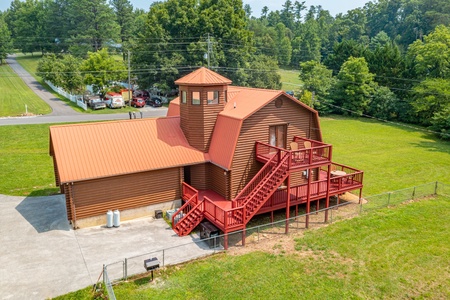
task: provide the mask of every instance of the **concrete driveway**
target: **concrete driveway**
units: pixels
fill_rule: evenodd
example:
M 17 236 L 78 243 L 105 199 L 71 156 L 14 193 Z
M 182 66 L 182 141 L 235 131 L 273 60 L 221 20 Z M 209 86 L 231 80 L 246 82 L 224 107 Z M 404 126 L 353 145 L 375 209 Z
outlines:
M 76 230 L 71 229 L 67 220 L 65 208 L 65 201 L 62 195 L 46 197 L 19 197 L 0 195 L 0 299 L 47 299 L 95 284 L 101 273 L 103 264 L 121 261 L 125 258 L 136 257 L 129 260 L 129 273 L 144 272 L 143 259 L 155 256 L 160 260 L 165 259 L 165 265 L 175 263 L 207 255 L 213 252 L 204 242 L 199 242 L 197 235 L 177 237 L 163 219 L 146 218 L 128 222 L 122 222 L 119 228 L 94 227 Z M 110 267 L 111 277 L 121 278 L 122 262 Z M 169 248 L 164 254 L 159 250 Z

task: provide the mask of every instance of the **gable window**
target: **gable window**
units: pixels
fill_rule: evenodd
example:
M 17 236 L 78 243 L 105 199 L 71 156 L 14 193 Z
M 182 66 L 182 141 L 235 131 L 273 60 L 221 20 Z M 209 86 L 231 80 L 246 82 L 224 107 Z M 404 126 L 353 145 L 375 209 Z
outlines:
M 277 125 L 273 126 L 269 126 L 269 145 L 281 148 L 286 148 L 286 144 L 287 126 L 285 125 Z
M 200 105 L 200 92 L 192 92 L 192 104 L 195 105 Z
M 217 91 L 209 91 L 207 94 L 207 103 L 208 105 L 213 104 L 218 104 L 219 102 L 219 92 Z
M 182 91 L 181 103 L 182 102 L 184 105 L 187 101 L 187 93 L 186 91 Z

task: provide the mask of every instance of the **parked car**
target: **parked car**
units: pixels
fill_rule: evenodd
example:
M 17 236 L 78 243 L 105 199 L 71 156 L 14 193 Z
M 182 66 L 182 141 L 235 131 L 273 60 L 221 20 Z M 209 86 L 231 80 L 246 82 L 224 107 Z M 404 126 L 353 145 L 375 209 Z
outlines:
M 131 106 L 136 107 L 134 108 L 139 107 L 145 107 L 146 103 L 144 99 L 140 97 L 133 97 L 132 101 L 131 102 Z
M 144 90 L 137 90 L 133 92 L 133 97 L 140 98 L 144 98 L 142 99 L 146 100 L 150 98 L 150 93 L 148 91 Z
M 125 104 L 121 94 L 117 93 L 109 92 L 105 95 L 104 100 L 104 101 L 109 108 L 121 108 L 125 106 Z
M 91 109 L 95 110 L 99 109 L 103 109 L 106 108 L 106 104 L 98 97 L 96 98 L 90 99 L 87 104 Z
M 163 102 L 162 101 L 161 97 L 155 95 L 151 95 L 149 99 L 146 100 L 146 103 L 151 106 L 154 107 L 161 107 Z

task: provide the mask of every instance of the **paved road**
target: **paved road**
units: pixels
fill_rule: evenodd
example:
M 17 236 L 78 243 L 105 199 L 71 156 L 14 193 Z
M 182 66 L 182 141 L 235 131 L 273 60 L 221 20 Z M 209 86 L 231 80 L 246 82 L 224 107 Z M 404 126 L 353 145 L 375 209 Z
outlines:
M 118 120 L 129 119 L 129 113 L 106 114 L 102 115 L 92 114 L 85 114 L 75 111 L 65 102 L 57 98 L 36 81 L 33 76 L 22 67 L 17 62 L 13 56 L 9 56 L 6 61 L 24 82 L 44 101 L 50 105 L 53 112 L 47 115 L 27 117 L 12 117 L 0 118 L 0 125 L 38 124 L 72 122 L 96 121 L 109 120 Z M 167 108 L 163 107 L 158 108 L 146 107 L 141 110 L 144 118 L 150 118 L 167 116 Z M 140 115 L 138 112 L 137 116 L 139 119 Z
M 146 272 L 143 266 L 144 260 L 156 256 L 161 264 L 175 264 L 211 254 L 215 252 L 196 234 L 180 237 L 175 234 L 163 219 L 143 218 L 134 221 L 122 222 L 120 228 L 108 228 L 100 226 L 76 230 L 71 229 L 67 220 L 64 195 L 41 197 L 21 197 L 0 195 L 0 299 L 47 299 L 96 284 L 102 269 L 102 265 L 124 260 L 128 258 L 128 275 Z M 123 263 L 116 263 L 107 269 L 111 280 L 122 278 L 123 274 Z M 166 249 L 163 254 L 162 249 Z

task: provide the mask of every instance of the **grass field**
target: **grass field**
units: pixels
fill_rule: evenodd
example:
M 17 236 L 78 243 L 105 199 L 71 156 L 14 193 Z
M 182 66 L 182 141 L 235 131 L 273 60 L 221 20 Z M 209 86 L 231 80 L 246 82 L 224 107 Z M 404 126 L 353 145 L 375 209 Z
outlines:
M 277 242 L 274 247 L 266 252 L 252 252 L 242 255 L 219 254 L 205 259 L 187 263 L 181 266 L 172 266 L 163 272 L 156 272 L 156 283 L 149 283 L 149 277 L 140 278 L 113 286 L 117 299 L 450 299 L 450 271 L 448 267 L 450 256 L 450 198 L 439 197 L 435 199 L 425 200 L 383 209 L 369 214 L 336 223 L 320 229 L 307 231 L 304 236 L 295 239 L 294 249 L 285 249 Z M 56 298 L 59 299 L 92 299 L 91 288 Z
M 365 171 L 363 194 L 367 196 L 413 186 L 434 181 L 449 183 L 450 175 L 450 142 L 444 142 L 427 133 L 399 126 L 387 124 L 365 119 L 356 119 L 336 116 L 321 119 L 321 125 L 325 142 L 333 144 L 333 161 L 351 166 Z M 52 161 L 48 155 L 48 125 L 25 125 L 21 126 L 0 126 L 0 169 L 4 172 L 0 172 L 0 193 L 11 195 L 44 195 L 55 192 Z
M 299 91 L 301 88 L 301 82 L 299 78 L 299 71 L 297 70 L 281 69 L 277 72 L 280 74 L 281 78 L 282 86 L 282 90 L 287 91 L 291 90 L 292 91 Z
M 324 142 L 333 144 L 333 161 L 354 167 L 364 171 L 364 195 L 371 195 L 396 190 L 434 181 L 450 183 L 450 142 L 440 140 L 433 135 L 422 131 L 417 131 L 406 127 L 383 123 L 364 118 L 354 119 L 337 116 L 320 119 Z
M 0 167 L 0 194 L 24 196 L 28 195 L 35 196 L 48 195 L 59 191 L 55 186 L 55 182 L 53 170 L 53 163 L 49 153 L 49 125 L 45 124 L 41 125 L 28 125 L 0 126 Z
M 0 66 L 0 93 L 1 97 L 0 106 L 0 117 L 17 116 L 25 114 L 26 112 L 31 113 L 36 115 L 41 114 L 47 114 L 51 112 L 51 108 L 34 93 L 29 88 L 7 64 Z

